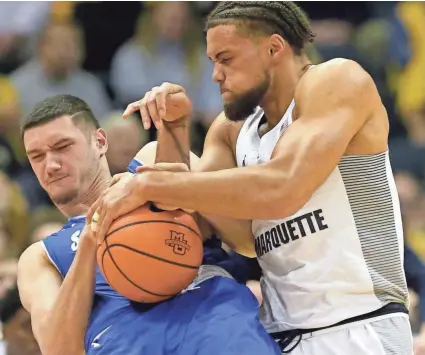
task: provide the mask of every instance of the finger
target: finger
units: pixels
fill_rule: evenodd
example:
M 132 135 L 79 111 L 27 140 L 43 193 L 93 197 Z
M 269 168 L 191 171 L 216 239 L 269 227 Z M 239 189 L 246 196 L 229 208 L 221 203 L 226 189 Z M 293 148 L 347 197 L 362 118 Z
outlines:
M 168 94 L 166 90 L 164 88 L 160 88 L 156 96 L 156 104 L 159 117 L 162 120 L 164 120 L 166 116 L 166 98 Z
M 188 166 L 186 164 L 182 163 L 174 163 L 160 162 L 162 163 L 157 163 L 154 165 L 154 169 L 157 170 L 163 171 L 180 172 L 188 172 L 189 170 Z
M 182 163 L 156 163 L 155 165 L 151 166 L 146 165 L 137 167 L 136 170 L 137 173 L 142 173 L 148 171 L 159 171 L 180 172 L 188 172 L 190 171 L 186 164 Z
M 154 203 L 154 206 L 161 210 L 166 211 L 183 210 L 185 213 L 192 214 L 196 212 L 193 210 L 183 208 L 169 205 L 158 203 Z
M 147 99 L 149 96 L 150 92 L 147 92 L 144 97 L 140 102 L 139 107 L 140 105 L 140 113 L 144 129 L 148 131 L 151 127 L 151 121 L 152 119 L 149 113 L 149 111 L 147 107 Z
M 93 203 L 88 212 L 86 218 L 86 224 L 91 225 L 92 221 L 96 220 L 96 222 L 97 224 L 98 216 L 94 216 L 99 207 L 101 200 L 103 196 L 101 196 Z
M 129 104 L 123 113 L 123 117 L 126 119 L 127 118 L 135 112 L 139 110 L 141 100 L 137 101 L 136 101 Z
M 98 208 L 96 212 L 98 216 L 97 221 L 95 226 L 96 228 L 96 235 L 98 246 L 104 239 L 104 235 L 100 234 L 102 233 L 102 225 L 107 213 L 106 203 L 102 199 L 102 202 Z
M 153 203 L 155 207 L 161 210 L 166 211 L 171 211 L 179 209 L 179 208 L 174 206 L 158 203 Z
M 145 165 L 144 166 L 140 166 L 136 168 L 136 173 L 143 173 L 143 172 L 156 170 L 153 166 L 149 166 Z
M 119 173 L 121 174 L 117 174 L 113 176 L 110 184 L 110 187 L 114 185 L 123 177 L 125 173 Z
M 148 110 L 151 118 L 156 128 L 159 129 L 161 120 L 158 113 L 156 98 L 157 95 L 159 90 L 159 87 L 154 87 L 150 92 L 148 97 L 146 101 Z
M 97 234 L 97 236 L 98 240 L 97 241 L 98 245 L 102 243 L 107 235 L 109 229 L 114 219 L 113 209 L 108 209 L 110 208 L 106 209 L 106 213 L 103 217 L 102 223 L 99 226 L 99 230 Z
M 184 94 L 185 90 L 182 86 L 175 84 L 173 84 L 168 82 L 164 82 L 161 84 L 161 88 L 163 88 L 167 95 L 170 94 L 174 94 L 182 92 L 183 92 Z

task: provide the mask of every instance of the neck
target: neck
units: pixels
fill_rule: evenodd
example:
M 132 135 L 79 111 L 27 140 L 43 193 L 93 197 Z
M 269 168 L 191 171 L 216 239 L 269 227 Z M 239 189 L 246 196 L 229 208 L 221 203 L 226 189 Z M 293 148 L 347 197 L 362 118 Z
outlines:
M 92 205 L 102 194 L 110 185 L 111 181 L 111 176 L 109 172 L 106 175 L 106 172 L 103 176 L 99 175 L 95 178 L 90 186 L 87 190 L 87 192 L 85 195 L 78 197 L 78 201 L 73 201 L 68 204 L 64 205 L 56 205 L 59 210 L 67 217 L 74 217 L 84 215 L 86 215 Z
M 269 129 L 273 128 L 280 121 L 287 110 L 294 96 L 296 87 L 303 74 L 305 73 L 311 63 L 309 59 L 304 55 L 299 56 L 295 56 L 293 60 L 285 71 L 285 74 L 277 76 L 272 82 L 269 90 L 265 96 L 260 106 L 264 111 L 268 123 Z
M 47 62 L 42 59 L 40 59 L 41 67 L 44 74 L 50 81 L 55 82 L 59 82 L 63 81 L 67 79 L 69 74 L 66 70 L 60 73 L 58 73 L 52 70 L 52 68 Z

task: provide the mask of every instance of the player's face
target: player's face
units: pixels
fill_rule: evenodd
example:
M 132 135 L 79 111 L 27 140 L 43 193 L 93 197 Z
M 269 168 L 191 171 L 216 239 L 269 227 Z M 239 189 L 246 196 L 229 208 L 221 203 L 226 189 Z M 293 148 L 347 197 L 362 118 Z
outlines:
M 106 146 L 98 143 L 103 131 L 84 132 L 85 127 L 82 123 L 80 127 L 76 126 L 70 116 L 62 116 L 44 124 L 28 129 L 24 135 L 24 144 L 30 163 L 41 185 L 49 195 L 53 202 L 59 205 L 64 205 L 73 201 L 81 194 L 86 194 L 98 173 L 100 165 L 100 157 L 103 152 L 98 148 Z
M 230 119 L 236 121 L 245 119 L 251 114 L 260 103 L 269 88 L 271 78 L 269 69 L 269 61 L 266 48 L 260 43 L 238 33 L 234 25 L 219 25 L 208 30 L 207 35 L 207 54 L 214 64 L 213 80 L 217 82 L 220 86 L 226 116 Z

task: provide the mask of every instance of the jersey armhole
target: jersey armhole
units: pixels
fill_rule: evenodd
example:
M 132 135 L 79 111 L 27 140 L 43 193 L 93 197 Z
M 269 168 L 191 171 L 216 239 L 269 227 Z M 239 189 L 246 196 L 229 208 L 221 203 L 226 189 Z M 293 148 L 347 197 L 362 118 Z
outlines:
M 64 276 L 57 265 L 53 260 L 44 242 L 45 241 L 41 241 L 44 251 L 52 265 L 54 266 L 62 277 L 63 279 L 64 277 Z

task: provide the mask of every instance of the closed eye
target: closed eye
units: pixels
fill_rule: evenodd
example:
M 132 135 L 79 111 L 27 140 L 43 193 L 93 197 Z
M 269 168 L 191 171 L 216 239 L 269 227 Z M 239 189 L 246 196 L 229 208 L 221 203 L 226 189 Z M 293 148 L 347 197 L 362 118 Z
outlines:
M 55 150 L 62 151 L 63 151 L 72 145 L 73 144 L 69 143 L 67 144 L 56 147 L 55 146 Z
M 40 160 L 43 156 L 43 154 L 37 154 L 39 155 L 34 155 L 30 157 L 32 160 Z

